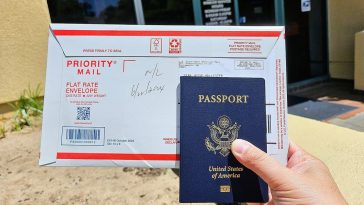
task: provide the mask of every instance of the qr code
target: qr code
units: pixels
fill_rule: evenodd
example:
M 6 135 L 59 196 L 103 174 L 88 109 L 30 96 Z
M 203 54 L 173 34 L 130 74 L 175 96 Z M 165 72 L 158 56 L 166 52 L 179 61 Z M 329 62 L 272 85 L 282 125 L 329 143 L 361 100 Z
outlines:
M 77 107 L 77 120 L 90 120 L 90 107 Z

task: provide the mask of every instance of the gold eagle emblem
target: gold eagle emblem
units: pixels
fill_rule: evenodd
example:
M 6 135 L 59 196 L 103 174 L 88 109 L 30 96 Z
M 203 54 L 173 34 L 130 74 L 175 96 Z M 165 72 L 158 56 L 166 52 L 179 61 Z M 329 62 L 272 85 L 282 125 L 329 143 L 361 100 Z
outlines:
M 205 144 L 208 151 L 213 152 L 214 152 L 215 155 L 217 150 L 218 151 L 222 156 L 226 157 L 229 155 L 230 151 L 231 144 L 238 136 L 238 132 L 241 126 L 236 123 L 235 121 L 234 125 L 231 120 L 228 116 L 224 115 L 219 117 L 216 124 L 213 122 L 206 127 L 208 127 L 210 131 L 210 138 L 206 137 L 205 140 Z M 212 142 L 210 139 L 211 137 Z

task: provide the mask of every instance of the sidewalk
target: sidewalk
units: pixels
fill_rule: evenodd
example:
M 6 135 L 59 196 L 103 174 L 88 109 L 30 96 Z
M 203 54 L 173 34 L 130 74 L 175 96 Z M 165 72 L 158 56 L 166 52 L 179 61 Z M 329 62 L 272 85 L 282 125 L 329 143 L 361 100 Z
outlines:
M 290 92 L 288 97 L 289 109 L 290 114 L 296 115 L 321 121 L 352 129 L 357 131 L 364 132 L 364 92 L 353 91 L 353 81 L 331 80 L 330 81 L 311 86 L 293 91 Z

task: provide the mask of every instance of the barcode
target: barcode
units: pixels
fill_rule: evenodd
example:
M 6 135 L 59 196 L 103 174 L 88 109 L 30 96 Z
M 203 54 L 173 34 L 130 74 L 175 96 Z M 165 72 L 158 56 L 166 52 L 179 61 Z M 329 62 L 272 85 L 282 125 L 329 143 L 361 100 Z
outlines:
M 267 115 L 267 133 L 271 133 L 272 129 L 271 128 L 271 115 Z
M 69 140 L 100 140 L 100 137 L 101 133 L 100 129 L 66 129 L 66 139 Z
M 64 146 L 104 146 L 105 140 L 105 127 L 81 127 L 64 126 L 62 127 L 62 131 L 61 144 Z

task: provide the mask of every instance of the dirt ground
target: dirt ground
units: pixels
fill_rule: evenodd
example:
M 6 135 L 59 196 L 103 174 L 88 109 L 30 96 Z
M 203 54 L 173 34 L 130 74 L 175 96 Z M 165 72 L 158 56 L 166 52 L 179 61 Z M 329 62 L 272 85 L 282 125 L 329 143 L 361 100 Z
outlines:
M 179 180 L 177 176 L 169 169 L 145 169 L 127 168 L 59 167 L 38 167 L 38 159 L 40 143 L 40 128 L 28 128 L 20 132 L 7 134 L 6 138 L 0 139 L 0 205 L 27 204 L 33 205 L 38 204 L 169 204 L 178 204 Z

